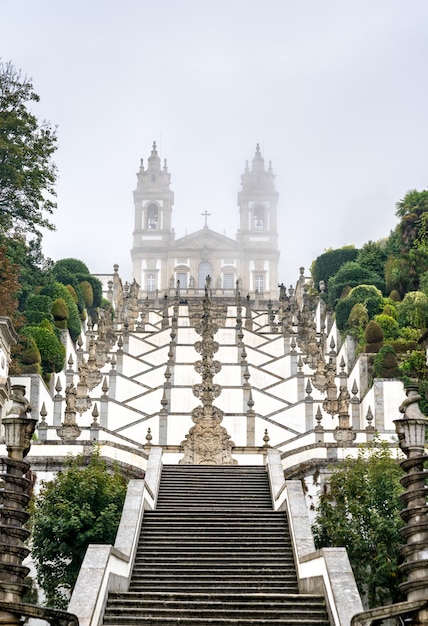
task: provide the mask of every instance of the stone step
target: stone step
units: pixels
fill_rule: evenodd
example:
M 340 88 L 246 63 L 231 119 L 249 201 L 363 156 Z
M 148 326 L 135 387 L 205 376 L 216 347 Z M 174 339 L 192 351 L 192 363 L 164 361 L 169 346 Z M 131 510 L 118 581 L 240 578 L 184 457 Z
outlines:
M 280 546 L 273 542 L 268 545 L 264 544 L 261 546 L 255 542 L 229 543 L 214 542 L 201 544 L 201 542 L 184 544 L 180 542 L 175 543 L 171 541 L 162 545 L 156 544 L 145 543 L 139 547 L 137 558 L 145 558 L 148 556 L 164 556 L 173 552 L 175 556 L 181 555 L 186 556 L 192 554 L 200 558 L 215 553 L 222 556 L 227 555 L 244 557 L 248 554 L 254 554 L 254 550 L 258 550 L 261 554 L 271 554 L 275 553 L 282 558 L 292 557 L 291 549 L 284 546 Z
M 256 626 L 280 624 L 284 626 L 330 626 L 323 597 L 299 595 L 294 559 L 286 514 L 272 510 L 269 482 L 265 468 L 260 466 L 163 466 L 156 511 L 145 511 L 129 592 L 110 594 L 104 620 L 104 626 Z
M 139 616 L 137 620 L 134 616 L 119 616 L 121 615 L 110 616 L 106 614 L 104 624 L 110 626 L 139 626 L 140 624 L 146 626 L 265 626 L 330 626 L 330 623 L 325 615 L 321 617 L 300 616 L 300 619 L 294 616 L 275 619 L 271 617 L 258 617 L 255 619 L 243 617 L 230 617 L 220 618 L 214 616 L 202 618 L 196 617 L 154 616 Z
M 237 618 L 244 617 L 248 619 L 268 618 L 275 619 L 294 617 L 294 621 L 305 613 L 301 606 L 295 607 L 288 606 L 283 607 L 279 604 L 275 606 L 253 605 L 249 604 L 245 607 L 237 607 L 229 603 L 224 604 L 212 603 L 206 600 L 192 606 L 182 606 L 175 604 L 171 605 L 158 603 L 154 606 L 150 604 L 143 606 L 136 604 L 130 605 L 126 601 L 108 607 L 105 614 L 106 619 L 111 612 L 113 618 L 118 615 L 122 617 L 129 616 L 135 619 L 151 617 L 174 617 L 183 619 L 196 617 L 200 619 L 213 617 L 215 611 L 215 618 Z M 307 612 L 312 619 L 316 617 L 325 619 L 325 607 L 320 604 L 316 607 L 312 606 Z
M 268 566 L 251 567 L 223 568 L 225 567 L 211 568 L 195 567 L 191 568 L 163 567 L 158 571 L 153 571 L 153 567 L 143 567 L 139 566 L 135 568 L 131 580 L 131 584 L 147 580 L 159 581 L 167 579 L 176 582 L 178 578 L 181 581 L 197 582 L 198 577 L 200 582 L 221 583 L 222 581 L 225 585 L 230 582 L 241 583 L 245 587 L 245 581 L 250 580 L 258 579 L 260 583 L 265 583 L 269 580 L 275 579 L 279 582 L 292 582 L 296 580 L 296 575 L 294 570 L 287 570 L 282 567 L 273 567 Z
M 256 525 L 264 527 L 266 523 L 286 526 L 286 515 L 282 512 L 278 513 L 271 511 L 262 511 L 255 513 L 251 512 L 250 514 L 245 511 L 213 511 L 201 509 L 198 513 L 197 522 L 223 525 L 231 521 L 237 524 L 248 524 L 252 526 Z M 186 510 L 170 511 L 161 511 L 145 512 L 144 518 L 146 523 L 152 522 L 157 523 L 164 521 L 178 523 L 196 522 L 194 512 Z
M 258 554 L 251 552 L 240 552 L 226 553 L 222 554 L 218 552 L 180 553 L 172 553 L 155 552 L 146 552 L 136 563 L 144 564 L 155 563 L 172 563 L 186 567 L 194 565 L 197 566 L 203 563 L 208 567 L 228 565 L 235 567 L 251 567 L 261 563 L 266 563 L 267 561 L 273 565 L 287 563 L 294 566 L 294 561 L 291 555 L 287 555 L 285 552 L 269 553 L 268 556 L 262 551 Z
M 227 592 L 223 591 L 215 593 L 210 593 L 208 597 L 205 593 L 165 592 L 145 592 L 115 592 L 110 594 L 110 599 L 113 604 L 119 600 L 127 599 L 130 603 L 136 603 L 138 604 L 150 601 L 162 603 L 173 603 L 177 602 L 194 603 L 198 603 L 202 600 L 206 600 L 212 603 L 233 603 L 244 607 L 251 603 L 267 603 L 267 604 L 280 602 L 282 606 L 292 606 L 301 605 L 304 611 L 312 606 L 317 606 L 324 603 L 324 598 L 321 596 L 301 594 L 267 593 L 243 593 Z
M 233 581 L 229 581 L 225 584 L 222 580 L 213 580 L 209 581 L 205 580 L 198 582 L 198 580 L 188 581 L 166 579 L 162 581 L 162 589 L 165 594 L 186 592 L 194 594 L 200 594 L 203 590 L 205 594 L 214 593 L 220 593 L 226 591 L 239 595 L 251 593 L 266 593 L 274 591 L 286 594 L 294 594 L 298 592 L 297 581 L 280 581 L 274 576 L 273 578 L 265 582 L 255 579 L 245 579 L 244 584 L 233 584 Z M 159 582 L 147 581 L 141 582 L 132 582 L 130 588 L 130 592 L 148 592 L 159 593 Z

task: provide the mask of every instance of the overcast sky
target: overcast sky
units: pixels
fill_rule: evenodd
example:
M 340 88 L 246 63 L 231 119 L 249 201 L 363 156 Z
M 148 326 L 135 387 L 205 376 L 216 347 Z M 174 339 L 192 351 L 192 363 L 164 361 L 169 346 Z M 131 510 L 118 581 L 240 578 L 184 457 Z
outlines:
M 395 204 L 409 189 L 427 189 L 428 101 L 428 0 L 109 0 L 0 0 L 1 32 L 0 55 L 33 78 L 34 88 L 41 98 L 36 114 L 58 126 L 59 147 L 55 159 L 59 169 L 56 233 L 44 236 L 44 253 L 55 260 L 71 256 L 84 260 L 93 273 L 108 273 L 117 261 L 123 280 L 132 280 L 130 255 L 134 217 L 133 196 L 140 158 L 148 158 L 153 140 L 157 140 L 162 158 L 167 158 L 175 197 L 173 223 L 178 237 L 203 227 L 202 211 L 210 211 L 209 227 L 234 238 L 238 227 L 237 195 L 246 159 L 251 160 L 259 141 L 266 164 L 271 159 L 279 195 L 280 281 L 295 283 L 300 265 L 306 267 L 327 248 L 366 242 L 387 236 L 396 223 Z

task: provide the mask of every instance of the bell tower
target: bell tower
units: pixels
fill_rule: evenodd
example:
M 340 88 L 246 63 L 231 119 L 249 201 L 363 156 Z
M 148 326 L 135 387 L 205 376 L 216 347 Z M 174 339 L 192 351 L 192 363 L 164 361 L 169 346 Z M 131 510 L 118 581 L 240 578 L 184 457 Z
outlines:
M 277 223 L 277 213 L 278 195 L 274 183 L 275 178 L 270 161 L 267 171 L 258 143 L 250 170 L 247 161 L 244 173 L 241 177 L 242 188 L 238 195 L 238 203 L 240 211 L 240 229 L 237 235 L 237 239 L 243 252 L 243 281 L 250 291 L 257 291 L 261 295 L 267 292 L 275 292 L 278 284 L 278 263 L 279 257 Z
M 167 274 L 168 252 L 174 239 L 174 232 L 171 226 L 172 207 L 174 203 L 174 193 L 170 188 L 171 175 L 168 171 L 165 159 L 162 167 L 155 141 L 145 170 L 142 158 L 137 178 L 137 186 L 134 192 L 135 221 L 131 254 L 133 265 L 133 277 L 144 291 L 153 292 L 167 284 Z

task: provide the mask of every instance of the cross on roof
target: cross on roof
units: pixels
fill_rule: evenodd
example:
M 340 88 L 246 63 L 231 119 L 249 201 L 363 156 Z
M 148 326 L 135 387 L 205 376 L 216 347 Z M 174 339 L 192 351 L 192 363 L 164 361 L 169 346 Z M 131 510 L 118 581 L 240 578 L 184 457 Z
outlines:
M 206 211 L 208 210 L 205 210 L 205 212 L 201 214 L 201 215 L 205 217 L 205 222 L 204 227 L 207 228 L 208 228 L 207 221 L 207 217 L 212 215 Z

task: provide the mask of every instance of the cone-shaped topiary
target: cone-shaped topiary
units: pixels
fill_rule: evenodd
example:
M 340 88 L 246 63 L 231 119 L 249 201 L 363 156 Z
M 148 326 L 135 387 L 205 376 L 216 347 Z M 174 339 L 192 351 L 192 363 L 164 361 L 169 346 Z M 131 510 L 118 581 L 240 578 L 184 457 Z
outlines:
M 78 284 L 80 288 L 84 299 L 85 305 L 88 309 L 89 308 L 93 305 L 93 301 L 94 299 L 92 285 L 86 280 L 83 281 Z
M 365 332 L 366 343 L 364 351 L 370 353 L 377 353 L 382 346 L 384 337 L 383 332 L 379 324 L 372 319 L 367 325 Z

